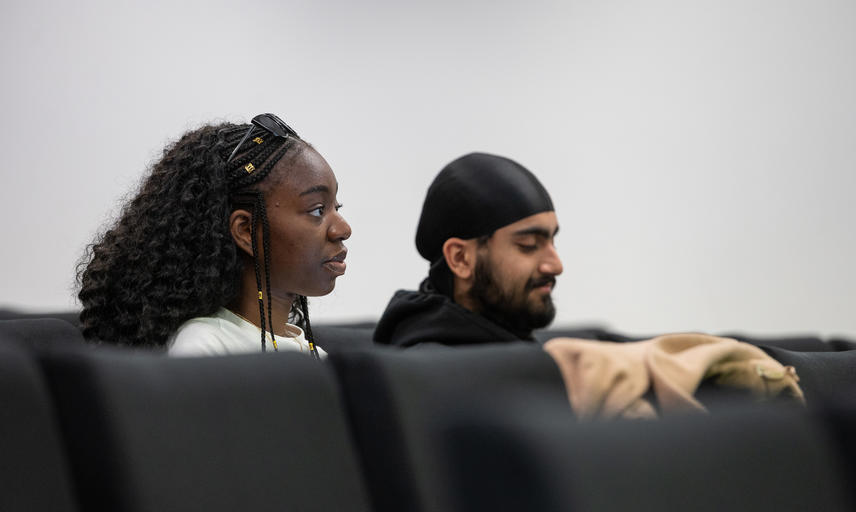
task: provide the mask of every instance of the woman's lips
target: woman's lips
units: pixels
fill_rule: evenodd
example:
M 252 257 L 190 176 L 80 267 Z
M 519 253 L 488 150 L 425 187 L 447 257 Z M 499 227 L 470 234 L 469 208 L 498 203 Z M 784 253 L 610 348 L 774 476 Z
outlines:
M 346 265 L 345 260 L 347 253 L 346 249 L 345 251 L 342 251 L 332 258 L 329 259 L 324 262 L 324 266 L 333 273 L 337 275 L 343 275 L 346 270 Z
M 329 261 L 324 264 L 326 268 L 335 274 L 340 275 L 344 275 L 346 268 L 346 263 L 344 262 L 333 261 Z

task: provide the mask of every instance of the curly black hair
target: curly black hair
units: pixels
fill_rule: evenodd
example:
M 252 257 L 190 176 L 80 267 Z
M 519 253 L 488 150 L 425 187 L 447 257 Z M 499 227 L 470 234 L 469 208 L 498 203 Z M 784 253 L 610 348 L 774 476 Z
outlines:
M 268 227 L 263 195 L 273 179 L 266 180 L 275 164 L 293 148 L 297 151 L 309 145 L 297 136 L 276 137 L 255 126 L 224 123 L 217 125 L 207 125 L 189 132 L 165 148 L 162 159 L 154 163 L 135 196 L 123 208 L 117 221 L 88 247 L 78 266 L 79 299 L 83 307 L 80 318 L 83 334 L 89 340 L 113 344 L 164 348 L 169 338 L 183 322 L 195 317 L 211 315 L 237 297 L 243 263 L 229 229 L 229 216 L 238 207 L 253 211 L 253 241 L 255 246 L 256 224 L 262 224 L 264 246 L 269 244 Z M 306 298 L 300 296 L 292 309 L 292 318 L 305 329 L 308 340 L 313 347 Z M 229 162 L 230 154 L 251 128 L 260 132 Z M 263 305 L 260 299 L 261 343 L 265 349 L 265 323 L 272 333 L 269 308 L 266 322 Z M 259 292 L 262 288 L 257 249 L 253 247 Z M 269 296 L 269 261 L 265 261 L 266 292 Z

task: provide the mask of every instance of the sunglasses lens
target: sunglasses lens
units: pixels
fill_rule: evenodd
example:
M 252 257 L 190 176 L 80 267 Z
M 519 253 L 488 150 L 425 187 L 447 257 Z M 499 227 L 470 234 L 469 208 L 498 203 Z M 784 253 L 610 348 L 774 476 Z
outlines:
M 296 132 L 292 129 L 278 117 L 272 114 L 262 114 L 253 118 L 252 122 L 258 125 L 277 136 L 283 137 L 292 136 L 297 136 Z

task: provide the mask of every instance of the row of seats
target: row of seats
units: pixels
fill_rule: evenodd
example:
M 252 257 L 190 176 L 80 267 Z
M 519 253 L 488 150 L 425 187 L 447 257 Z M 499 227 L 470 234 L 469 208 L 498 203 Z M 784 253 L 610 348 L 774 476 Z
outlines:
M 722 337 L 732 338 L 759 346 L 781 348 L 793 351 L 820 352 L 843 351 L 856 349 L 856 340 L 845 338 L 841 336 L 825 338 L 809 334 L 769 336 L 761 336 L 736 332 L 712 333 Z M 341 324 L 328 324 L 316 325 L 315 336 L 324 338 L 326 352 L 370 348 L 373 344 L 372 338 L 376 322 L 366 321 Z M 614 342 L 623 342 L 647 339 L 663 333 L 651 333 L 647 335 L 631 335 L 598 326 L 553 326 L 533 332 L 537 341 L 543 343 L 555 337 L 569 337 Z M 60 311 L 52 313 L 28 313 L 12 309 L 0 309 L 0 320 L 56 318 L 78 326 L 79 311 Z
M 758 405 L 741 400 L 717 407 L 710 415 L 635 422 L 580 423 L 572 415 L 558 368 L 539 347 L 523 344 L 402 350 L 380 347 L 333 350 L 325 363 L 292 352 L 201 358 L 169 358 L 159 354 L 85 344 L 76 326 L 57 319 L 0 320 L 0 458 L 0 511 L 133 511 L 278 509 L 308 511 L 619 510 L 854 510 L 856 494 L 849 486 L 856 473 L 856 352 L 842 351 L 818 360 L 817 353 L 780 350 L 780 357 L 803 357 L 808 409 L 786 404 Z M 335 337 L 345 347 L 349 330 L 318 328 L 319 342 Z

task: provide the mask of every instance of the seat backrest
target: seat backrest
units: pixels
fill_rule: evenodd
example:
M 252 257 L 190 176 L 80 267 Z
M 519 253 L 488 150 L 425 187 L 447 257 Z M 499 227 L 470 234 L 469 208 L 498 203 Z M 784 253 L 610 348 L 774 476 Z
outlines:
M 84 510 L 140 511 L 189 510 L 222 511 L 247 510 L 369 510 L 369 504 L 330 367 L 297 353 L 258 354 L 197 358 L 175 358 L 107 347 L 92 351 L 51 351 L 41 355 L 51 388 L 55 393 L 82 504 Z
M 856 393 L 851 390 L 843 390 L 837 394 L 824 397 L 827 399 L 821 408 L 816 408 L 815 412 L 829 432 L 837 447 L 837 451 L 845 462 L 845 478 L 847 482 L 856 482 Z M 856 486 L 850 485 L 850 492 L 852 501 L 856 506 Z
M 604 341 L 617 342 L 622 342 L 635 341 L 645 339 L 645 337 L 632 337 L 617 333 L 598 327 L 593 327 L 563 328 L 553 327 L 553 328 L 534 331 L 533 335 L 539 342 L 544 343 L 555 338 L 575 338 Z
M 315 342 L 325 350 L 329 354 L 344 351 L 367 349 L 373 348 L 374 344 L 372 340 L 373 331 L 373 327 L 353 326 L 318 325 L 313 327 L 313 333 L 315 337 Z
M 806 400 L 810 406 L 817 402 L 826 402 L 833 401 L 841 394 L 848 392 L 856 396 L 856 350 L 844 351 L 805 352 L 801 351 L 792 351 L 777 347 L 760 347 L 782 364 L 794 366 L 800 379 L 799 383 L 805 394 Z
M 829 339 L 828 343 L 832 350 L 841 351 L 856 350 L 856 340 L 841 338 L 836 337 Z
M 72 480 L 51 398 L 40 369 L 30 347 L 15 339 L 11 339 L 7 330 L 1 329 L 0 334 L 0 463 L 0 510 L 7 512 L 26 512 L 38 510 L 63 511 L 77 510 L 74 498 Z
M 79 317 L 80 311 L 74 310 L 65 310 L 50 312 L 42 312 L 32 313 L 24 312 L 12 309 L 8 309 L 0 308 L 0 321 L 15 319 L 34 319 L 51 318 L 60 319 L 65 321 L 76 327 L 79 327 Z
M 432 421 L 449 405 L 477 404 L 489 399 L 500 408 L 503 396 L 512 390 L 526 389 L 567 400 L 561 376 L 554 362 L 538 345 L 521 343 L 464 347 L 427 346 L 405 350 L 380 346 L 369 351 L 334 354 L 330 357 L 340 379 L 376 511 L 446 511 L 445 495 L 447 483 L 435 460 L 436 444 L 430 436 Z
M 562 404 L 535 396 L 522 397 L 511 409 L 500 415 L 495 409 L 473 409 L 446 416 L 442 439 L 437 445 L 454 495 L 449 512 L 480 510 L 598 511 L 607 510 L 658 511 L 673 510 L 753 512 L 759 510 L 795 511 L 811 510 L 840 511 L 853 510 L 846 489 L 847 480 L 834 444 L 812 415 L 796 408 L 764 407 L 738 407 L 712 415 L 676 417 L 654 420 L 578 423 L 566 413 Z
M 63 319 L 47 318 L 33 318 L 0 320 L 0 339 L 13 340 L 32 345 L 50 345 L 58 343 L 83 343 L 84 339 L 80 330 L 74 325 Z
M 758 346 L 778 347 L 792 351 L 802 351 L 821 352 L 835 350 L 832 346 L 819 337 L 810 335 L 771 336 L 765 337 L 752 336 L 739 333 L 726 333 L 719 336 L 735 339 Z

